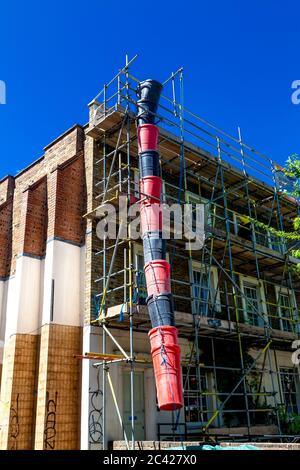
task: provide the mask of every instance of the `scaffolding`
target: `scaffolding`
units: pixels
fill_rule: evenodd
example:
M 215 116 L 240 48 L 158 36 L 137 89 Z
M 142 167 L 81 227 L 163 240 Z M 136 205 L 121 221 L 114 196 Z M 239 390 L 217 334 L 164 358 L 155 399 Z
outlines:
M 300 300 L 300 282 L 293 270 L 296 261 L 290 256 L 288 242 L 252 222 L 258 220 L 277 230 L 291 230 L 293 218 L 300 213 L 297 202 L 279 190 L 276 163 L 243 142 L 240 129 L 235 138 L 184 107 L 184 70 L 180 68 L 165 81 L 160 107 L 156 116 L 160 131 L 159 147 L 164 184 L 164 203 L 169 204 L 205 204 L 205 244 L 200 250 L 186 249 L 186 241 L 174 238 L 167 241 L 171 267 L 177 326 L 181 335 L 189 340 L 191 347 L 182 364 L 184 381 L 185 423 L 179 423 L 179 413 L 172 413 L 171 430 L 163 431 L 165 425 L 159 425 L 158 438 L 176 440 L 198 438 L 218 441 L 221 437 L 212 431 L 217 427 L 228 427 L 226 438 L 230 438 L 230 428 L 243 427 L 245 432 L 237 440 L 264 439 L 250 430 L 258 423 L 273 425 L 277 429 L 271 434 L 280 440 L 289 439 L 282 428 L 281 416 L 283 407 L 288 408 L 283 395 L 282 374 L 277 362 L 276 349 L 288 349 L 300 331 L 297 304 Z M 94 207 L 86 216 L 95 222 L 104 217 L 108 202 L 118 210 L 119 218 L 115 240 L 104 239 L 95 241 L 94 262 L 100 275 L 94 281 L 94 309 L 91 323 L 102 328 L 102 353 L 86 355 L 102 373 L 102 446 L 106 449 L 106 413 L 107 385 L 111 391 L 127 448 L 135 448 L 134 397 L 135 363 L 141 362 L 151 367 L 151 362 L 134 355 L 134 330 L 147 331 L 150 324 L 145 305 L 145 283 L 137 252 L 118 201 L 121 195 L 126 207 L 136 207 L 143 196 L 138 189 L 137 141 L 135 121 L 137 80 L 131 72 L 136 56 L 119 71 L 90 104 L 90 118 L 87 134 L 94 139 L 97 157 L 95 161 Z M 128 364 L 130 371 L 131 428 L 128 436 L 123 422 L 110 373 L 111 365 L 121 362 Z M 130 349 L 127 353 L 114 336 L 114 328 L 128 329 Z M 108 336 L 119 350 L 119 355 L 107 354 L 106 347 Z M 299 374 L 296 368 L 289 373 L 292 381 Z M 256 289 L 247 281 L 250 276 L 256 279 Z M 269 389 L 264 383 L 267 375 Z

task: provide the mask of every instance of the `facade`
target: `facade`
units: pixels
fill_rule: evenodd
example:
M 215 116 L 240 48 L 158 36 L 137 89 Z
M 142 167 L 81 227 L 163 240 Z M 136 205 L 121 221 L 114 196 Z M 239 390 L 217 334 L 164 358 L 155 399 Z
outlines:
M 129 207 L 139 199 L 136 130 L 132 104 L 126 83 L 115 100 L 107 105 L 107 99 L 91 102 L 89 123 L 85 126 L 74 126 L 46 147 L 44 155 L 15 177 L 8 176 L 0 181 L 0 289 L 1 435 L 1 449 L 101 449 L 112 441 L 131 439 L 134 426 L 134 440 L 198 439 L 202 436 L 228 436 L 235 433 L 251 436 L 296 434 L 288 428 L 286 417 L 300 415 L 299 367 L 292 362 L 293 344 L 299 333 L 298 307 L 300 300 L 299 280 L 293 270 L 296 260 L 291 257 L 283 240 L 275 235 L 271 228 L 291 230 L 293 218 L 298 214 L 298 203 L 277 189 L 273 171 L 263 176 L 258 163 L 266 167 L 264 158 L 238 140 L 225 142 L 223 134 L 211 134 L 204 140 L 202 125 L 195 126 L 201 145 L 176 130 L 171 132 L 162 116 L 159 148 L 164 182 L 164 199 L 166 203 L 205 204 L 205 245 L 197 250 L 186 249 L 186 241 L 170 239 L 167 243 L 175 302 L 175 315 L 181 349 L 185 407 L 178 414 L 158 410 L 148 335 L 150 324 L 145 303 L 145 287 L 141 241 L 129 237 L 103 241 L 97 232 L 106 202 L 119 209 L 119 195 L 125 196 Z M 269 230 L 249 221 L 249 217 L 269 225 Z M 236 166 L 229 161 L 228 154 L 236 155 Z M 208 147 L 208 138 L 215 144 Z
M 1 388 L 1 449 L 39 449 L 56 447 L 55 438 L 57 431 L 63 435 L 59 448 L 77 448 L 79 439 L 80 364 L 74 360 L 73 355 L 81 352 L 82 336 L 82 322 L 85 243 L 85 225 L 82 217 L 85 207 L 84 133 L 82 127 L 76 126 L 44 150 L 46 154 L 15 177 L 6 177 L 0 182 L 1 192 L 1 366 L 2 371 Z

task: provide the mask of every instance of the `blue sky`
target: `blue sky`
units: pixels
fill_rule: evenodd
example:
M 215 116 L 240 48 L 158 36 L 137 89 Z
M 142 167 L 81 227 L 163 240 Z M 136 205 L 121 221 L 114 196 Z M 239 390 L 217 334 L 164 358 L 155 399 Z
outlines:
M 7 105 L 0 105 L 0 177 L 15 173 L 43 154 L 43 147 L 76 122 L 85 124 L 88 115 L 87 104 L 123 64 L 126 51 L 130 55 L 140 54 L 133 70 L 138 77 L 164 80 L 172 71 L 183 65 L 185 76 L 185 103 L 187 107 L 231 133 L 236 133 L 237 125 L 241 126 L 244 140 L 262 152 L 282 163 L 290 153 L 300 153 L 300 107 L 291 103 L 291 83 L 300 78 L 299 61 L 299 24 L 300 4 L 296 1 L 257 0 L 247 1 L 159 1 L 136 2 L 91 0 L 86 2 L 72 0 L 39 2 L 29 0 L 25 2 L 1 2 L 0 21 L 0 79 L 5 81 L 7 89 Z

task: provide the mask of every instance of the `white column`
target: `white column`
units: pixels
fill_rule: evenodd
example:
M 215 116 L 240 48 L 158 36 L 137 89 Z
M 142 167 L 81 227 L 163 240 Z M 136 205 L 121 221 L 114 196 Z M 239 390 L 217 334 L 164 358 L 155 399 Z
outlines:
M 38 334 L 39 327 L 40 309 L 42 293 L 41 284 L 41 280 L 43 276 L 43 261 L 37 258 L 26 256 L 21 256 L 17 259 L 15 276 L 11 277 L 7 282 L 6 322 L 5 331 L 5 339 L 8 339 L 11 335 L 18 334 Z
M 95 369 L 92 364 L 96 361 L 82 360 L 82 382 L 81 405 L 81 450 L 101 450 L 102 448 L 102 389 L 102 369 Z M 89 325 L 83 326 L 83 354 L 87 352 L 101 352 L 102 344 L 100 332 L 100 328 L 93 327 Z M 99 373 L 99 380 L 97 377 Z
M 124 436 L 116 409 L 111 389 L 107 380 L 107 402 L 106 406 L 107 414 L 106 424 L 107 434 L 107 441 L 120 440 L 124 440 Z M 123 394 L 125 393 L 123 389 L 123 370 L 122 363 L 116 363 L 110 365 L 109 370 L 113 387 L 121 417 L 123 420 L 124 410 L 124 405 Z M 112 352 L 112 349 L 109 350 Z
M 46 324 L 52 322 L 56 324 L 75 326 L 81 326 L 83 314 L 81 307 L 83 294 L 82 281 L 83 259 L 82 252 L 84 249 L 69 243 L 56 240 L 52 240 L 47 243 L 47 248 L 45 262 L 44 285 L 44 298 L 43 305 L 42 324 Z
M 89 450 L 89 424 L 90 402 L 90 373 L 91 367 L 90 362 L 87 358 L 87 360 L 82 360 L 82 379 L 81 402 L 81 435 L 80 439 L 81 441 L 80 450 Z M 83 349 L 82 353 L 91 351 L 91 331 L 92 327 L 89 325 L 83 326 Z
M 156 407 L 156 391 L 154 375 L 153 368 L 149 369 L 145 369 L 144 375 L 145 381 L 145 424 L 146 440 L 157 440 L 157 414 Z

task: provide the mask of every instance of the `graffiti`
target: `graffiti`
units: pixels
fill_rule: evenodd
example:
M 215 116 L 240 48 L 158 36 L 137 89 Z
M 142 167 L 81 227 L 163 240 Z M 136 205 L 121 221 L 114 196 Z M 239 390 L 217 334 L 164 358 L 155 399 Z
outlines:
M 100 388 L 100 383 L 99 372 L 97 375 L 97 389 L 93 391 L 89 389 L 90 397 L 90 401 L 89 424 L 89 439 L 90 443 L 95 444 L 101 444 L 103 435 L 102 426 L 102 421 L 103 399 L 102 401 L 103 394 Z
M 17 440 L 19 433 L 19 394 L 17 394 L 15 403 L 13 402 L 11 403 L 10 412 L 10 439 L 12 440 L 12 444 L 11 445 L 10 450 L 17 450 Z
M 47 449 L 54 450 L 55 448 L 56 425 L 56 416 L 57 402 L 58 392 L 55 393 L 55 399 L 49 399 L 49 394 L 47 391 L 47 405 L 46 410 L 47 414 L 45 423 L 44 438 L 44 446 L 47 451 Z

